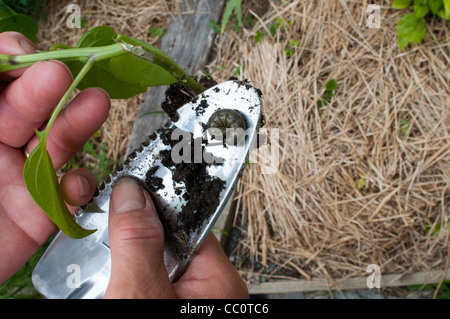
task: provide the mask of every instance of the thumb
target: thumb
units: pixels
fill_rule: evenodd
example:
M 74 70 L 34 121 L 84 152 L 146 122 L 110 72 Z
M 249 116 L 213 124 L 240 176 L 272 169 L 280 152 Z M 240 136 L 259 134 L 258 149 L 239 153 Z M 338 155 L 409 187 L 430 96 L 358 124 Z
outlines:
M 153 203 L 148 193 L 141 188 L 137 181 L 131 178 L 123 178 L 117 182 L 112 191 L 110 204 L 109 227 L 109 240 L 111 251 L 111 272 L 110 281 L 104 298 L 169 298 L 174 297 L 164 263 L 164 232 Z

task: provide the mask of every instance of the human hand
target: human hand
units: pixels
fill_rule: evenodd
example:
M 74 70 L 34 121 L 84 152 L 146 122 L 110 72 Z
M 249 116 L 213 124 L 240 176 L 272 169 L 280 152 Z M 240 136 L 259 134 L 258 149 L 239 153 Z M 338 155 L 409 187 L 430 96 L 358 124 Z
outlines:
M 0 176 L 2 180 L 0 184 L 0 261 L 0 284 L 21 268 L 26 262 L 46 241 L 57 229 L 51 221 L 33 200 L 29 194 L 23 179 L 23 170 L 26 157 L 23 151 L 31 152 L 38 143 L 34 130 L 43 128 L 52 111 L 69 87 L 72 81 L 71 73 L 63 63 L 56 61 L 37 62 L 29 68 L 0 73 Z M 92 134 L 96 132 L 107 118 L 110 105 L 109 97 L 103 90 L 93 88 L 82 91 L 60 114 L 53 126 L 48 139 L 47 148 L 56 169 L 60 168 L 66 162 L 82 147 Z M 94 194 L 97 184 L 95 176 L 87 170 L 79 169 L 65 175 L 61 181 L 61 189 L 67 204 L 78 206 L 87 203 Z M 5 32 L 0 34 L 0 53 L 15 55 L 35 53 L 34 44 L 24 36 L 15 32 Z
M 228 259 L 214 235 L 210 234 L 191 263 L 187 270 L 177 283 L 170 284 L 164 262 L 164 231 L 149 194 L 139 186 L 137 182 L 130 178 L 123 178 L 117 182 L 113 189 L 110 204 L 109 227 L 109 242 L 111 250 L 111 275 L 109 285 L 105 294 L 105 298 L 215 298 L 248 298 L 248 291 L 246 285 Z
M 3 179 L 0 185 L 0 261 L 0 284 L 16 272 L 57 229 L 46 215 L 33 200 L 26 189 L 22 174 L 26 156 L 23 151 L 31 152 L 38 143 L 34 130 L 43 128 L 51 112 L 72 82 L 71 74 L 64 64 L 57 61 L 37 62 L 31 67 L 0 74 L 0 175 Z M 190 298 L 248 298 L 247 288 L 213 235 L 209 236 L 186 272 L 178 282 L 170 285 L 163 260 L 164 238 L 162 228 L 149 195 L 132 181 L 123 180 L 114 187 L 110 220 L 110 241 L 112 256 L 112 271 L 110 283 L 105 298 L 146 298 L 167 297 Z M 47 144 L 47 148 L 56 169 L 60 168 L 106 120 L 110 104 L 109 96 L 101 89 L 86 89 L 77 96 L 59 116 L 50 133 Z M 89 170 L 77 169 L 63 176 L 60 187 L 65 200 L 69 205 L 78 206 L 86 204 L 92 197 L 97 185 L 96 177 Z M 0 33 L 0 53 L 15 55 L 35 53 L 34 45 L 21 34 L 13 32 Z

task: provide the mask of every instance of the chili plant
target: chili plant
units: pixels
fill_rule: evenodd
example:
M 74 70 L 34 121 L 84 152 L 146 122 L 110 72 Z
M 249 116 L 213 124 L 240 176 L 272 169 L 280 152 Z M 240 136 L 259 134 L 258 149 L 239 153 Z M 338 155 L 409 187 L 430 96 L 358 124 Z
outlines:
M 58 60 L 66 64 L 72 73 L 74 80 L 69 88 L 53 111 L 45 130 L 36 132 L 39 142 L 37 146 L 30 154 L 25 163 L 23 174 L 26 186 L 31 196 L 40 207 L 61 230 L 72 238 L 84 238 L 97 230 L 86 230 L 78 225 L 69 211 L 60 193 L 58 179 L 51 159 L 46 148 L 49 133 L 58 115 L 67 103 L 70 96 L 76 88 L 81 90 L 90 87 L 100 87 L 107 91 L 111 98 L 126 99 L 146 91 L 148 87 L 163 85 L 169 85 L 181 81 L 197 95 L 206 89 L 190 77 L 166 54 L 155 47 L 137 39 L 116 33 L 112 28 L 105 26 L 98 26 L 84 33 L 75 47 L 70 47 L 64 44 L 55 44 L 46 52 L 16 56 L 0 54 L 0 72 L 4 72 L 30 66 L 39 61 L 52 60 Z M 18 31 L 35 40 L 37 25 L 29 22 L 26 26 L 13 23 L 19 19 L 9 19 L 10 16 L 18 16 L 0 0 L 0 19 L 4 19 L 8 19 L 8 25 L 2 25 L 2 20 L 0 20 L 0 31 Z

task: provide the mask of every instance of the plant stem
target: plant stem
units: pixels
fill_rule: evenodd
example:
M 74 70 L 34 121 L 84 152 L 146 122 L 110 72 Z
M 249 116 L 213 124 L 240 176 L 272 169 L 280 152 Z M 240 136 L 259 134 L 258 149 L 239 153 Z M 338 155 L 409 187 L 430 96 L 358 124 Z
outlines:
M 53 44 L 49 49 L 49 51 L 56 51 L 58 49 L 73 49 L 73 47 L 71 47 L 65 44 L 59 43 L 55 43 L 57 44 Z
M 10 55 L 0 54 L 0 72 L 2 72 L 28 66 L 33 63 L 40 61 L 53 60 L 71 61 L 90 58 L 91 56 L 95 56 L 96 63 L 97 62 L 119 56 L 128 53 L 121 45 L 116 43 L 116 44 L 100 47 L 78 48 L 73 48 L 65 50 L 60 50 L 48 52 L 16 56 Z
M 41 142 L 45 144 L 47 140 L 50 130 L 57 117 L 67 102 L 70 96 L 76 88 L 92 67 L 97 61 L 97 57 L 93 55 L 81 70 L 76 77 L 69 88 L 64 95 L 57 106 L 54 110 L 48 123 L 45 130 L 44 130 L 42 135 L 43 139 Z
M 196 94 L 200 94 L 207 89 L 197 82 L 188 75 L 186 73 L 174 60 L 158 49 L 150 45 L 135 40 L 135 39 L 122 35 L 118 35 L 117 39 L 124 48 L 126 50 L 133 55 L 159 66 L 166 70 L 180 82 L 181 82 L 191 89 Z

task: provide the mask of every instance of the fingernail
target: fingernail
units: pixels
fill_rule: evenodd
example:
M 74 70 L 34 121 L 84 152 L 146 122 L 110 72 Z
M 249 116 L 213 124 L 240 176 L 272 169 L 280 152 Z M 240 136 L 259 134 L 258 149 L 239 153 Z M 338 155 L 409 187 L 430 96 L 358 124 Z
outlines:
M 90 186 L 89 182 L 86 177 L 85 177 L 81 175 L 77 175 L 77 177 L 79 188 L 79 193 L 80 197 L 83 197 L 89 194 Z
M 146 199 L 142 189 L 136 181 L 130 178 L 123 178 L 117 182 L 113 189 L 111 197 L 112 204 L 112 208 L 115 213 L 121 213 L 138 210 L 144 209 L 146 206 Z
M 21 48 L 28 54 L 32 54 L 36 52 L 35 48 L 29 40 L 23 39 L 21 39 L 18 41 Z

